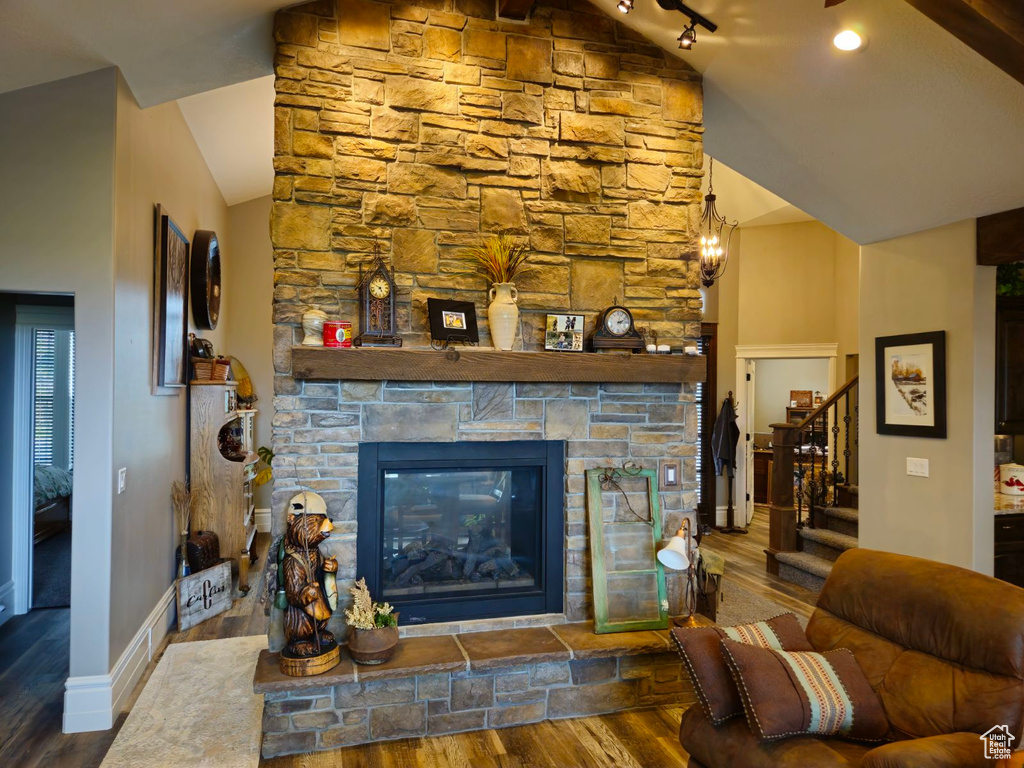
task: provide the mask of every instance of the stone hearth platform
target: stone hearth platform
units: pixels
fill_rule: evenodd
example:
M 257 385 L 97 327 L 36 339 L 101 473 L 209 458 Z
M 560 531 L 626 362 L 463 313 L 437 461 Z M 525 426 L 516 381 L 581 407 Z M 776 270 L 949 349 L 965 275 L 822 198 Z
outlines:
M 329 673 L 312 678 L 290 678 L 279 671 L 276 654 L 261 652 L 254 679 L 254 692 L 265 694 L 262 755 L 266 757 L 330 749 L 369 742 L 512 726 L 549 719 L 572 718 L 664 704 L 688 706 L 697 700 L 689 676 L 670 644 L 667 631 L 645 631 L 596 635 L 590 622 L 543 627 L 403 638 L 392 661 L 379 666 L 357 666 L 343 650 L 343 662 Z

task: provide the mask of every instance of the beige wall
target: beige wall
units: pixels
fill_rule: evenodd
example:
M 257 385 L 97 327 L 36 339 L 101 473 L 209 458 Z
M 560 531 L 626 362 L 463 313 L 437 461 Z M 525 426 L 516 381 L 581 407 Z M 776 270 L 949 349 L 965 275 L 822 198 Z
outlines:
M 994 417 L 994 376 L 995 268 L 976 266 L 975 223 L 971 220 L 861 248 L 860 334 L 865 348 L 860 361 L 863 382 L 875 381 L 874 339 L 879 336 L 940 330 L 947 332 L 947 386 L 948 438 L 943 440 L 877 435 L 874 417 L 876 400 L 873 386 L 864 386 L 861 393 L 860 474 L 860 542 L 866 547 L 919 556 L 991 573 L 993 566 L 992 440 Z M 930 478 L 906 476 L 906 457 L 929 459 Z
M 198 228 L 218 231 L 224 252 L 231 253 L 227 221 L 227 207 L 175 102 L 141 110 L 122 77 L 118 78 L 117 100 L 116 167 L 115 313 L 114 343 L 116 359 L 113 465 L 128 468 L 127 491 L 115 496 L 112 553 L 110 664 L 114 663 L 174 579 L 175 532 L 169 499 L 171 482 L 184 479 L 186 392 L 171 396 L 154 396 L 151 389 L 154 205 L 160 202 L 189 239 Z M 212 340 L 217 351 L 224 349 L 233 298 L 225 292 L 219 329 L 199 334 Z M 232 265 L 227 262 L 224 270 L 229 276 Z
M 836 233 L 835 238 L 835 248 L 834 291 L 833 295 L 835 319 L 835 340 L 838 344 L 837 375 L 837 383 L 841 384 L 859 372 L 855 370 L 847 370 L 847 356 L 860 354 L 859 318 L 860 310 L 860 248 L 856 243 Z
M 6 94 L 0 100 L 0 291 L 49 292 L 74 294 L 77 343 L 75 430 L 76 438 L 73 514 L 75 522 L 70 573 L 72 602 L 70 675 L 74 676 L 106 675 L 109 671 L 109 609 L 113 467 L 111 434 L 114 370 L 114 276 L 113 271 L 115 70 L 109 69 Z
M 169 499 L 170 482 L 184 477 L 185 396 L 152 396 L 149 361 L 152 351 L 153 205 L 161 202 L 189 236 L 199 228 L 217 230 L 222 242 L 225 292 L 221 322 L 216 332 L 204 332 L 220 350 L 230 351 L 229 328 L 240 328 L 239 348 L 260 361 L 248 363 L 268 406 L 271 400 L 270 321 L 272 282 L 266 199 L 233 220 L 248 240 L 234 252 L 227 208 L 175 103 L 141 111 L 119 73 L 113 68 L 0 96 L 0 291 L 63 293 L 74 296 L 77 335 L 74 511 L 75 527 L 72 546 L 71 677 L 105 676 L 173 581 L 174 535 Z M 0 589 L 8 580 L 10 539 L 0 536 Z M 260 358 L 258 334 L 250 334 L 251 315 L 263 312 L 266 331 Z M 7 531 L 12 512 L 9 495 L 0 498 L 0 526 Z M 116 496 L 116 469 L 128 468 L 127 492 Z M 270 415 L 260 423 L 264 443 L 270 427 Z M 0 428 L 9 431 L 8 421 L 0 417 Z
M 767 345 L 835 342 L 836 322 L 834 304 L 835 246 L 837 234 L 818 222 L 801 223 L 748 228 L 744 230 L 740 255 L 739 315 L 738 343 L 742 345 Z
M 256 405 L 259 411 L 255 425 L 256 445 L 270 446 L 274 411 L 273 404 L 274 371 L 273 366 L 273 255 L 269 229 L 272 199 L 268 196 L 230 207 L 228 211 L 228 233 L 231 246 L 227 256 L 228 268 L 225 273 L 224 294 L 230 302 L 230 323 L 227 342 L 227 351 L 242 361 L 250 375 L 259 400 Z M 256 489 L 256 508 L 269 510 L 272 485 L 268 484 Z

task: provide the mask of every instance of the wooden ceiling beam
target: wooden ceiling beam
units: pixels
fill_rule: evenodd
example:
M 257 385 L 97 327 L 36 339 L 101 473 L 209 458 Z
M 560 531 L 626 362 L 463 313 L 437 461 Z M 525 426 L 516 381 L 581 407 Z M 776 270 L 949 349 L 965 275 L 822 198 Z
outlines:
M 977 264 L 985 266 L 995 266 L 1024 261 L 1024 207 L 983 217 L 977 219 Z
M 529 15 L 536 0 L 500 0 L 498 5 L 500 17 L 519 20 L 525 20 Z
M 912 6 L 1012 77 L 1024 84 L 1024 4 L 1019 0 L 906 0 Z

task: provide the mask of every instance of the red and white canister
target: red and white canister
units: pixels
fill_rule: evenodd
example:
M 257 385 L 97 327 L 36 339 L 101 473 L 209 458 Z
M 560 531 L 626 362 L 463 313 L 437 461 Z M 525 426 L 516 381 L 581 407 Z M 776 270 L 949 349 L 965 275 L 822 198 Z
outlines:
M 345 321 L 327 321 L 324 323 L 323 338 L 325 347 L 344 348 L 352 348 L 352 323 Z

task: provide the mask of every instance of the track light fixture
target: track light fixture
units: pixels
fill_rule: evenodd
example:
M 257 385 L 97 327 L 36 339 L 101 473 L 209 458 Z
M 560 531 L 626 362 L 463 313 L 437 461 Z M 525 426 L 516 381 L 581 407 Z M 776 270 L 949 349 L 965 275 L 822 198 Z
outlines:
M 683 32 L 678 39 L 680 49 L 687 50 L 691 49 L 696 43 L 696 25 L 692 23 Z
M 701 26 L 712 34 L 718 29 L 717 25 L 693 10 L 679 0 L 656 0 L 657 4 L 664 10 L 677 11 L 688 17 L 689 23 L 678 39 L 680 49 L 689 50 L 695 45 L 697 40 L 696 27 Z M 625 15 L 633 10 L 635 0 L 618 0 L 617 9 Z

